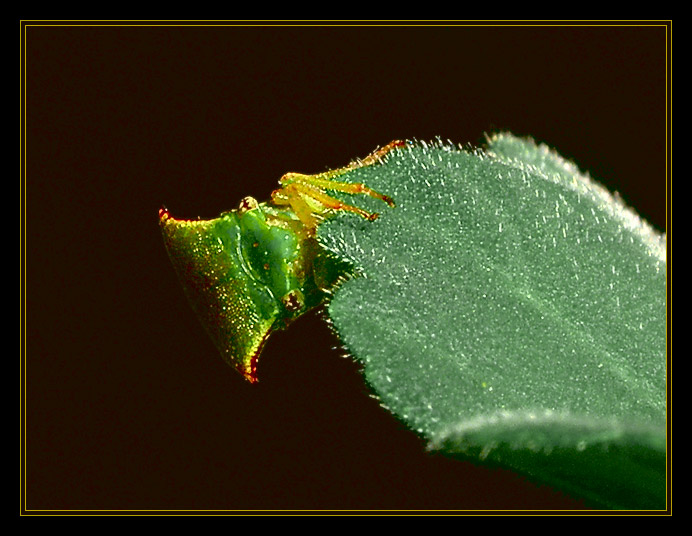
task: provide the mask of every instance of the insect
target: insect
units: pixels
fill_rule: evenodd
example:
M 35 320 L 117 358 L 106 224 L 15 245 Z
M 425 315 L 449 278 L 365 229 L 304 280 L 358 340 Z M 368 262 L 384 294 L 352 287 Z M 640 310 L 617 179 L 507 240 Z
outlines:
M 252 197 L 245 197 L 237 208 L 211 220 L 182 220 L 173 218 L 165 207 L 159 210 L 159 220 L 166 248 L 190 302 L 224 359 L 253 384 L 257 381 L 257 362 L 263 346 L 273 331 L 284 328 L 305 312 L 323 303 L 338 282 L 351 271 L 351 266 L 322 249 L 315 239 L 316 226 L 327 217 L 341 211 L 348 211 L 373 222 L 379 215 L 342 202 L 326 193 L 326 190 L 368 195 L 395 207 L 393 199 L 364 185 L 337 181 L 338 177 L 354 169 L 378 163 L 386 153 L 406 143 L 394 140 L 362 160 L 355 161 L 345 167 L 313 175 L 286 173 L 279 181 L 280 187 L 272 193 L 270 201 L 260 203 Z

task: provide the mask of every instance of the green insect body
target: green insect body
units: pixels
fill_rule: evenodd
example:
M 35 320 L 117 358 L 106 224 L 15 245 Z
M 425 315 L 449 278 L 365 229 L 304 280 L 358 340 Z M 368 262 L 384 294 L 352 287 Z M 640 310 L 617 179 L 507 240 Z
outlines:
M 250 197 L 243 199 L 238 208 L 211 220 L 179 220 L 172 217 L 166 209 L 159 210 L 159 219 L 166 248 L 190 302 L 224 359 L 252 383 L 257 382 L 257 362 L 263 346 L 272 331 L 284 328 L 301 315 L 324 302 L 338 282 L 351 273 L 350 265 L 334 257 L 320 247 L 314 237 L 317 223 L 339 211 L 350 211 L 372 221 L 377 215 L 343 203 L 325 193 L 327 189 L 369 195 L 394 205 L 391 199 L 360 184 L 338 182 L 333 179 L 354 168 L 377 163 L 386 152 L 404 143 L 393 142 L 363 160 L 342 168 L 315 175 L 286 174 L 280 181 L 281 188 L 273 192 L 271 201 L 260 203 Z

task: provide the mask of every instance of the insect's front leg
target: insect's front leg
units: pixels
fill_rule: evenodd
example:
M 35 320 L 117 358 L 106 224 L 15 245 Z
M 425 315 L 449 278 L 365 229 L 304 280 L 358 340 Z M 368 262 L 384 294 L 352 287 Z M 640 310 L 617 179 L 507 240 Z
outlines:
M 306 235 L 313 235 L 317 225 L 321 219 L 317 215 L 320 211 L 311 206 L 305 198 L 300 193 L 292 183 L 272 192 L 271 197 L 272 203 L 277 206 L 286 206 L 291 208 L 293 212 L 304 225 Z
M 340 176 L 358 168 L 373 165 L 381 161 L 386 154 L 395 149 L 402 147 L 406 143 L 397 140 L 390 143 L 374 152 L 364 159 L 355 161 L 344 167 L 312 175 L 296 173 L 287 173 L 279 181 L 281 188 L 272 192 L 272 203 L 278 206 L 290 206 L 296 215 L 305 224 L 308 234 L 314 234 L 314 230 L 324 214 L 330 211 L 349 211 L 371 221 L 377 218 L 379 214 L 369 212 L 356 206 L 345 203 L 326 193 L 326 189 L 356 195 L 366 195 L 385 202 L 392 207 L 396 206 L 393 199 L 386 195 L 380 193 L 361 183 L 352 183 L 336 180 Z
M 282 188 L 273 192 L 272 197 L 272 202 L 277 205 L 289 205 L 297 216 L 304 224 L 309 235 L 313 235 L 317 225 L 328 211 L 347 211 L 358 215 L 368 220 L 373 221 L 380 215 L 372 213 L 358 207 L 343 202 L 325 193 L 320 187 L 323 181 L 315 185 L 312 176 L 291 174 L 290 178 Z M 329 184 L 342 184 L 334 183 Z

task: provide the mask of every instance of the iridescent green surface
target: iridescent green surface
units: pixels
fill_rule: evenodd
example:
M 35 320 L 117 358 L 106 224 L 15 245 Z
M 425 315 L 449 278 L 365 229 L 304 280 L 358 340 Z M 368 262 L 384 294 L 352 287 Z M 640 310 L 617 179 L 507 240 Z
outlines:
M 213 220 L 177 220 L 162 208 L 159 215 L 165 245 L 193 308 L 226 361 L 252 382 L 257 382 L 257 359 L 264 343 L 273 330 L 283 328 L 300 315 L 322 303 L 337 281 L 349 273 L 348 265 L 335 259 L 318 246 L 311 233 L 289 208 L 279 208 L 265 203 L 259 204 L 252 198 L 245 198 L 239 209 L 225 213 Z
M 346 203 L 327 194 L 326 190 L 369 196 L 394 207 L 394 200 L 361 184 L 334 180 L 352 170 L 380 163 L 389 152 L 404 146 L 405 142 L 394 140 L 362 160 L 356 160 L 344 167 L 313 175 L 287 173 L 279 180 L 280 188 L 272 192 L 270 201 L 261 204 L 251 197 L 244 198 L 237 209 L 212 220 L 176 220 L 163 208 L 158 213 L 166 248 L 193 307 L 226 361 L 239 370 L 244 377 L 253 383 L 257 381 L 257 360 L 265 341 L 273 330 L 285 328 L 295 318 L 324 302 L 338 281 L 351 273 L 351 265 L 321 247 L 314 237 L 318 223 L 338 212 L 350 212 L 370 221 L 377 219 L 378 214 Z

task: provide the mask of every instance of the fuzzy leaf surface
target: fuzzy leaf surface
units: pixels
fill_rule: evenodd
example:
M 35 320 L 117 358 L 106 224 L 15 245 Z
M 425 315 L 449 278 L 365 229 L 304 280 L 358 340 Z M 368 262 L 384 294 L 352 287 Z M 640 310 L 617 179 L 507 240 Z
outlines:
M 602 187 L 545 147 L 505 134 L 490 138 L 487 151 L 464 151 L 449 145 L 416 143 L 388 155 L 384 164 L 352 170 L 346 177 L 392 196 L 397 204 L 373 223 L 345 214 L 319 225 L 318 239 L 328 249 L 355 265 L 362 276 L 346 281 L 334 294 L 327 312 L 345 348 L 363 364 L 365 378 L 382 403 L 413 430 L 430 440 L 430 447 L 454 456 L 506 466 L 585 498 L 589 505 L 608 508 L 665 509 L 666 325 L 666 278 L 665 239 Z M 374 212 L 382 209 L 375 200 L 356 200 Z

